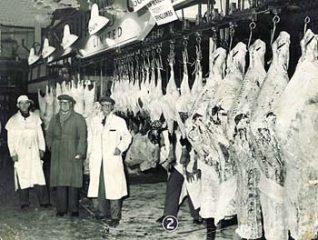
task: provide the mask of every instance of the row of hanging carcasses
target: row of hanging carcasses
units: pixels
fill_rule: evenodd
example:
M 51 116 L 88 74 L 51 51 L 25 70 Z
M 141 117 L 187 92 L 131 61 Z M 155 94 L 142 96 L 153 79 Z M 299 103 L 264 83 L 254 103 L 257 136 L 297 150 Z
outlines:
M 173 69 L 173 61 L 170 62 L 170 78 L 164 95 L 162 91 L 160 68 L 146 68 L 140 85 L 138 81 L 128 81 L 128 78 L 120 81 L 114 81 L 112 96 L 116 101 L 118 110 L 122 112 L 130 111 L 135 114 L 139 111 L 146 111 L 152 121 L 158 120 L 163 113 L 170 134 L 174 131 L 173 123 L 177 122 L 182 136 L 187 137 L 196 153 L 199 167 L 202 173 L 201 186 L 201 203 L 209 201 L 204 208 L 209 208 L 207 216 L 215 218 L 216 222 L 232 214 L 238 214 L 238 227 L 237 232 L 242 238 L 251 239 L 261 238 L 264 230 L 266 239 L 288 239 L 288 229 L 294 239 L 311 240 L 317 235 L 318 223 L 318 168 L 316 138 L 318 127 L 317 121 L 318 85 L 317 36 L 308 30 L 301 42 L 302 55 L 292 78 L 289 82 L 287 71 L 288 67 L 290 38 L 288 33 L 282 31 L 272 46 L 272 61 L 267 73 L 264 67 L 265 43 L 258 39 L 248 48 L 250 65 L 245 73 L 246 44 L 238 43 L 227 55 L 225 50 L 221 48 L 214 50 L 211 56 L 212 66 L 204 87 L 202 83 L 202 73 L 198 59 L 195 80 L 191 90 L 188 81 L 187 63 L 184 61 L 183 77 L 179 91 L 176 86 Z M 189 117 L 184 125 L 178 113 L 187 113 Z M 165 154 L 160 153 L 162 163 L 168 155 L 169 149 L 161 149 Z
M 98 104 L 94 104 L 95 98 L 95 82 L 92 86 L 83 83 L 86 81 L 80 81 L 76 84 L 74 80 L 73 80 L 69 82 L 62 81 L 62 84 L 58 83 L 54 86 L 46 86 L 45 93 L 43 97 L 41 93 L 39 88 L 38 91 L 38 99 L 40 111 L 40 116 L 44 123 L 44 128 L 47 129 L 50 121 L 52 117 L 59 112 L 58 96 L 62 94 L 66 94 L 72 96 L 76 102 L 74 106 L 74 110 L 83 115 L 86 119 L 94 112 L 100 109 Z

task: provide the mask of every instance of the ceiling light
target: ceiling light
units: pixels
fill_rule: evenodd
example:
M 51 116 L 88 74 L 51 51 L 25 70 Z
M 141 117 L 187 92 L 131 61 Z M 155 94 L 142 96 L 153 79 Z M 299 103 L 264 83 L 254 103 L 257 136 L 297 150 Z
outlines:
M 92 6 L 91 13 L 91 17 L 89 21 L 88 28 L 89 34 L 92 35 L 96 33 L 104 27 L 109 21 L 109 19 L 103 16 L 100 16 L 99 13 L 98 5 L 97 4 L 93 4 Z
M 31 65 L 38 61 L 40 58 L 40 56 L 36 55 L 35 56 L 35 52 L 34 48 L 31 48 L 30 51 L 28 59 L 28 64 Z
M 71 45 L 75 43 L 75 42 L 78 38 L 78 36 L 70 33 L 70 28 L 68 24 L 67 23 L 64 27 L 64 31 L 61 45 L 62 46 L 64 50 L 70 47 L 71 47 Z
M 49 45 L 49 42 L 47 38 L 45 38 L 44 41 L 42 52 L 42 57 L 45 58 L 49 57 L 55 50 L 55 48 Z

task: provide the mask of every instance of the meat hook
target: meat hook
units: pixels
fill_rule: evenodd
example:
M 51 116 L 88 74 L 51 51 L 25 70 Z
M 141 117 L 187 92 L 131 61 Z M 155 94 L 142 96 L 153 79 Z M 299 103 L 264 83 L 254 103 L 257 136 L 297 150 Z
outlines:
M 276 30 L 276 27 L 279 22 L 280 22 L 280 18 L 276 13 L 272 20 L 273 24 L 273 28 L 271 34 L 271 47 L 273 43 Z
M 232 47 L 233 39 L 235 32 L 235 28 L 233 23 L 230 23 L 230 28 L 229 26 L 230 30 L 230 40 L 229 47 L 229 51 L 231 51 Z
M 248 50 L 250 47 L 253 34 L 253 30 L 256 28 L 256 24 L 253 20 L 249 25 L 250 30 L 250 34 L 248 44 Z
M 308 24 L 309 24 L 311 20 L 309 16 L 306 16 L 304 20 L 304 36 L 307 30 Z

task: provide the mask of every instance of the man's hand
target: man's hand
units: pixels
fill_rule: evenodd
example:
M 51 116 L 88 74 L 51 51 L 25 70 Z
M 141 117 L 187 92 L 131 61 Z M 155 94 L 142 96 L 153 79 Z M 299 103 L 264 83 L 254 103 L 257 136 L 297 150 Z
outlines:
M 14 162 L 18 162 L 18 157 L 19 156 L 15 155 L 11 157 Z
M 113 155 L 116 156 L 120 155 L 121 154 L 121 150 L 120 149 L 116 147 Z
M 44 157 L 44 151 L 40 150 L 39 151 L 40 160 L 41 159 L 45 158 Z
M 190 183 L 195 180 L 195 177 L 193 173 L 186 171 L 186 178 L 189 183 Z

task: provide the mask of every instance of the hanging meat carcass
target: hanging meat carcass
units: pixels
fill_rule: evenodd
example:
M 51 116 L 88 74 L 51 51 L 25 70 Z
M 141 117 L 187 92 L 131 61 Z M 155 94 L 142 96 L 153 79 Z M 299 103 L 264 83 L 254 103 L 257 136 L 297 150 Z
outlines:
M 72 95 L 70 93 L 70 84 L 65 81 L 63 81 L 61 85 L 61 88 L 62 94 Z
M 83 82 L 79 81 L 78 80 L 77 85 L 72 79 L 70 86 L 70 94 L 74 99 L 76 102 L 74 106 L 74 111 L 82 115 L 84 114 L 84 89 Z
M 196 94 L 196 90 L 192 89 L 191 92 L 193 95 L 193 100 L 194 102 L 190 112 L 191 115 L 198 114 L 205 115 L 209 102 L 213 99 L 215 91 L 222 80 L 224 76 L 226 52 L 226 50 L 222 48 L 217 48 L 212 54 L 212 56 L 210 60 L 212 61 L 212 68 L 209 75 L 209 79 L 201 92 L 197 95 L 194 94 Z M 198 82 L 198 79 L 194 80 Z
M 174 64 L 171 60 L 169 64 L 170 68 L 170 78 L 166 88 L 166 94 L 161 98 L 163 114 L 169 131 L 172 135 L 174 128 L 174 123 L 178 117 L 176 113 L 177 112 L 175 106 L 176 102 L 180 95 L 176 85 L 174 71 Z
M 203 76 L 201 64 L 200 59 L 197 59 L 195 63 L 195 77 L 191 90 L 192 97 L 196 99 L 199 94 L 200 94 L 203 89 Z
M 232 153 L 235 160 L 238 172 L 237 177 L 237 187 L 241 190 L 237 192 L 237 204 L 238 228 L 236 231 L 240 237 L 248 239 L 256 239 L 262 237 L 262 222 L 260 201 L 257 186 L 259 178 L 259 171 L 256 160 L 252 154 L 252 150 L 250 146 L 251 138 L 249 123 L 250 122 L 251 112 L 253 108 L 266 74 L 264 67 L 264 57 L 266 48 L 265 43 L 257 39 L 249 49 L 250 64 L 241 86 L 238 96 L 230 110 L 229 115 L 229 128 L 230 138 L 233 142 L 233 146 Z
M 143 71 L 140 88 L 140 100 L 139 98 L 140 103 L 140 107 L 142 110 L 143 111 L 147 112 L 148 115 L 149 113 L 149 108 L 150 94 L 150 90 L 149 86 L 150 86 L 149 80 L 150 74 L 150 67 L 147 65 L 144 66 L 144 71 Z
M 281 240 L 288 239 L 285 219 L 284 202 L 285 166 L 277 140 L 275 132 L 275 120 L 274 107 L 279 99 L 288 82 L 288 76 L 289 50 L 290 38 L 289 34 L 285 32 L 281 32 L 276 40 L 272 45 L 272 62 L 265 79 L 256 102 L 256 106 L 252 113 L 251 128 L 253 136 L 252 144 L 254 145 L 255 155 L 259 165 L 261 174 L 258 186 L 260 191 L 260 198 L 262 207 L 264 231 L 266 239 L 273 240 Z
M 161 70 L 160 61 L 158 61 L 156 71 L 157 69 L 157 83 L 155 92 L 155 96 L 157 96 L 157 98 L 150 103 L 151 113 L 150 117 L 152 122 L 156 120 L 160 120 L 163 115 L 163 107 L 162 102 L 163 96 L 162 85 L 162 81 Z M 163 123 L 162 129 L 160 136 L 160 153 L 159 164 L 166 168 L 168 163 L 167 161 L 169 154 L 169 133 L 167 129 L 163 129 L 168 125 L 165 123 Z
M 149 106 L 150 114 L 149 112 L 151 122 L 153 122 L 159 120 L 163 113 L 161 101 L 163 97 L 162 86 L 162 82 L 160 69 L 161 68 L 157 67 L 157 83 L 155 87 L 151 93 L 153 96 L 149 104 Z
M 85 84 L 84 93 L 83 91 L 84 99 L 84 117 L 88 118 L 87 117 L 92 113 L 94 108 L 95 94 L 96 85 L 95 82 L 91 85 L 87 84 Z
M 40 112 L 40 116 L 43 121 L 45 116 L 46 110 L 46 102 L 45 97 L 42 97 L 40 89 L 38 89 L 38 99 Z M 44 127 L 46 130 L 48 126 L 45 124 L 44 123 Z
M 142 120 L 140 132 L 137 132 L 134 136 L 134 140 L 127 154 L 125 161 L 129 167 L 134 168 L 139 167 L 140 171 L 144 171 L 156 167 L 159 162 L 161 163 L 165 162 L 167 158 L 167 154 L 163 154 L 169 150 L 169 141 L 161 150 L 159 146 L 159 135 L 161 131 L 160 126 L 155 126 L 160 120 L 163 113 L 161 100 L 163 96 L 162 91 L 161 75 L 159 66 L 157 66 L 157 77 L 158 75 L 157 86 L 155 79 L 155 69 L 154 61 L 152 61 L 151 67 L 146 66 L 142 71 L 143 78 L 141 84 L 141 90 L 139 95 L 135 94 L 140 98 L 136 98 L 136 107 L 138 103 L 141 111 L 137 114 L 140 120 Z
M 237 173 L 235 161 L 234 160 L 229 152 L 230 144 L 229 140 L 227 136 L 228 118 L 227 117 L 234 101 L 237 97 L 243 80 L 245 65 L 246 45 L 242 43 L 238 43 L 238 45 L 229 53 L 227 66 L 227 74 L 223 80 L 219 82 L 213 98 L 210 101 L 208 105 L 205 121 L 212 130 L 213 138 L 213 144 L 218 154 L 219 160 L 217 165 L 219 182 L 219 191 L 216 208 L 215 223 L 225 218 L 233 216 L 236 212 L 235 197 L 237 189 L 236 178 Z
M 285 187 L 288 227 L 293 238 L 299 240 L 311 239 L 316 237 L 318 225 L 318 209 L 317 205 L 318 189 L 317 149 L 315 144 L 317 133 L 316 129 L 317 121 L 317 106 L 318 72 L 317 49 L 317 37 L 311 30 L 307 30 L 305 35 L 301 42 L 302 55 L 298 63 L 295 73 L 285 89 L 279 101 L 275 112 L 277 116 L 276 130 L 280 145 L 286 165 L 286 176 Z
M 207 113 L 207 108 L 203 115 L 199 114 L 194 114 L 187 122 L 187 137 L 198 154 L 198 167 L 201 171 L 201 176 L 200 215 L 205 218 L 215 218 L 217 215 L 217 208 L 219 196 L 220 170 L 219 162 L 220 162 L 219 156 L 214 144 L 213 129 L 208 124 L 207 120 L 210 120 Z M 245 65 L 245 60 L 246 48 L 244 44 L 240 43 L 229 53 L 228 62 L 230 68 L 231 65 L 231 71 L 228 71 L 228 75 L 224 79 L 236 79 L 236 75 L 243 77 L 241 67 Z M 215 65 L 211 68 L 215 68 L 220 75 L 223 70 L 223 61 L 225 60 L 225 56 L 216 54 L 215 59 L 211 58 Z M 215 96 L 207 96 L 210 103 L 213 100 Z M 216 92 L 212 88 L 209 92 Z M 219 52 L 225 54 L 224 50 Z M 222 78 L 222 75 L 218 76 Z M 224 80 L 220 81 L 223 83 Z
M 44 125 L 48 127 L 50 125 L 48 125 L 50 121 L 54 114 L 54 100 L 55 98 L 53 92 L 53 88 L 48 86 L 46 86 L 46 93 L 44 97 L 44 98 L 46 102 L 46 111 L 44 117 Z
M 159 162 L 159 153 L 160 155 L 159 147 L 158 143 L 151 142 L 149 139 L 147 134 L 143 135 L 139 133 L 138 133 L 133 136 L 133 141 L 127 153 L 125 158 L 125 162 L 129 168 L 134 168 L 138 166 L 141 171 L 143 171 L 147 170 L 151 168 L 155 168 Z
M 132 89 L 132 93 L 131 96 L 132 97 L 131 102 L 131 106 L 134 116 L 136 116 L 138 111 L 139 111 L 138 104 L 138 93 L 140 90 L 139 84 L 139 80 L 137 79 L 135 79 L 133 83 Z
M 92 141 L 92 133 L 90 128 L 91 126 L 94 127 L 94 119 L 103 119 L 103 113 L 101 109 L 101 106 L 99 102 L 94 102 L 91 110 L 92 110 L 90 114 L 87 118 L 85 118 L 87 125 L 88 129 L 87 142 L 88 142 L 87 155 L 85 160 L 83 163 L 84 170 L 85 174 L 89 174 L 89 170 L 90 156 L 92 152 L 92 144 L 94 144 Z

